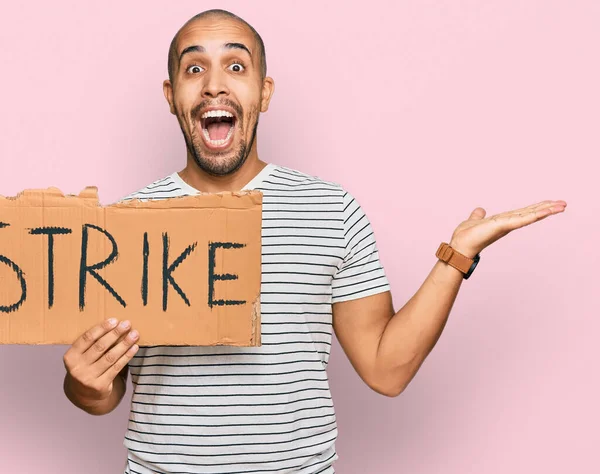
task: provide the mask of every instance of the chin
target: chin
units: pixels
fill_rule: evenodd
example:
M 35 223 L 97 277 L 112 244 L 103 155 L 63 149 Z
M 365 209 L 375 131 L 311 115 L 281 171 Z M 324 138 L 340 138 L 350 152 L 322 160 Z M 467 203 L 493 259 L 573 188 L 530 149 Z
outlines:
M 194 146 L 193 154 L 195 162 L 204 171 L 212 175 L 219 176 L 224 176 L 235 172 L 242 166 L 246 158 L 245 148 L 241 146 L 236 149 L 231 149 L 227 151 L 221 151 L 215 152 L 211 150 L 207 150 L 202 147 Z

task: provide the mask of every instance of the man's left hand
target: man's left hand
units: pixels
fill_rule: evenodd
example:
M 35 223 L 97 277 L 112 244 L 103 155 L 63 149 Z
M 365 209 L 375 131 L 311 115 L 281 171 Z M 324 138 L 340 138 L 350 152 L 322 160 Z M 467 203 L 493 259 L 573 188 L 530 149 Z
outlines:
M 485 219 L 486 211 L 480 207 L 473 210 L 468 220 L 461 223 L 454 232 L 450 244 L 453 248 L 467 257 L 472 258 L 492 243 L 514 230 L 544 219 L 551 215 L 560 213 L 564 211 L 567 203 L 561 200 L 557 201 L 548 200 L 519 209 L 498 214 Z

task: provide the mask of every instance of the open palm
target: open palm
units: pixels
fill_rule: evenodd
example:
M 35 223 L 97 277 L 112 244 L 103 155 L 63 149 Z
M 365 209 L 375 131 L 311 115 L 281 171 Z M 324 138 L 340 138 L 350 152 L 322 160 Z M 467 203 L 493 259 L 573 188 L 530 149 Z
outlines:
M 497 214 L 487 218 L 485 209 L 478 207 L 471 214 L 468 220 L 462 222 L 454 231 L 450 245 L 458 251 L 471 258 L 497 240 L 514 230 L 542 220 L 551 215 L 560 213 L 564 211 L 567 203 L 561 200 L 556 201 L 546 200 L 520 209 Z

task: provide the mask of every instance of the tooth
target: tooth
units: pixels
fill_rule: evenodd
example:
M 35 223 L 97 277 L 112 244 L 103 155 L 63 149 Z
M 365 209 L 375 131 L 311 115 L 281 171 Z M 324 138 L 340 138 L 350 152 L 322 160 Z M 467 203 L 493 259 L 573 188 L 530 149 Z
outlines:
M 208 111 L 203 114 L 202 114 L 201 118 L 205 119 L 209 117 L 228 117 L 233 118 L 234 116 L 232 113 L 224 110 L 210 110 L 212 111 Z

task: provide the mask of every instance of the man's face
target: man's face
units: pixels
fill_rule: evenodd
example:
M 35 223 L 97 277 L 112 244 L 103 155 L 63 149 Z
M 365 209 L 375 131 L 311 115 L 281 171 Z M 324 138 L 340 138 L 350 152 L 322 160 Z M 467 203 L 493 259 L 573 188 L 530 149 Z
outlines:
M 274 84 L 270 78 L 261 79 L 259 52 L 252 32 L 243 24 L 229 19 L 214 18 L 194 21 L 181 30 L 177 43 L 177 56 L 172 85 L 169 80 L 164 82 L 164 91 L 172 112 L 176 115 L 185 138 L 187 147 L 199 167 L 209 174 L 222 176 L 232 173 L 241 167 L 254 145 L 259 113 L 267 110 Z

